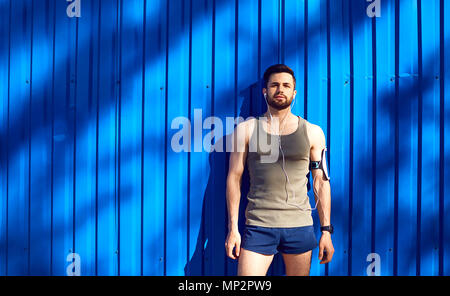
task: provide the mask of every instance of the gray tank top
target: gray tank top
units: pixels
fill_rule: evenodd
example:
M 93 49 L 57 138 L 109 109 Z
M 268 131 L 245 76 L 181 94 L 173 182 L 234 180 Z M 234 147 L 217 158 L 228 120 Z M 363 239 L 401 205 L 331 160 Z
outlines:
M 250 179 L 250 189 L 247 196 L 248 200 L 248 204 L 245 212 L 247 225 L 251 225 L 267 227 L 296 227 L 312 225 L 313 223 L 309 198 L 307 194 L 307 175 L 309 171 L 310 153 L 310 143 L 307 134 L 305 119 L 298 117 L 298 127 L 296 131 L 290 134 L 281 136 L 281 146 L 283 150 L 285 159 L 285 170 L 289 178 L 290 185 L 282 169 L 283 163 L 281 150 L 279 151 L 278 160 L 273 163 L 265 163 L 260 161 L 261 153 L 260 148 L 257 146 L 256 152 L 249 151 L 247 157 L 247 163 Z M 264 136 L 270 143 L 270 138 L 262 126 L 261 120 L 256 120 L 257 123 L 251 137 Z

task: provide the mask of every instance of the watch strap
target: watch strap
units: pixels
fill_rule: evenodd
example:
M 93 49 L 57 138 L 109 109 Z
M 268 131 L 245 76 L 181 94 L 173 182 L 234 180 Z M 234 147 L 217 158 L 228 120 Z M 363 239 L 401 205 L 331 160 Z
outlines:
M 321 226 L 320 229 L 322 231 L 326 231 L 330 232 L 331 235 L 334 231 L 334 229 L 332 225 L 331 224 L 327 226 Z

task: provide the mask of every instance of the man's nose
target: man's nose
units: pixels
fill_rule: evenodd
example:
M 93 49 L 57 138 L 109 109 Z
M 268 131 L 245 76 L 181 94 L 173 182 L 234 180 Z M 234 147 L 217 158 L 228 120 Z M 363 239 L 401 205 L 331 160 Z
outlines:
M 280 86 L 277 88 L 277 92 L 280 94 L 283 94 L 284 92 L 284 87 Z

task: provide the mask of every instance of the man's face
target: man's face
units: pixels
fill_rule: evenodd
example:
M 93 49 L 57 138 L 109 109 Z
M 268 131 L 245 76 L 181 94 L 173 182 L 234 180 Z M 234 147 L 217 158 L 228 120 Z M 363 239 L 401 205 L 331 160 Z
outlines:
M 294 81 L 292 75 L 288 73 L 282 72 L 284 73 L 275 73 L 271 75 L 267 84 L 267 89 L 263 89 L 267 94 L 267 101 L 270 106 L 278 110 L 282 110 L 288 108 L 291 104 L 296 93 L 296 91 L 294 88 Z

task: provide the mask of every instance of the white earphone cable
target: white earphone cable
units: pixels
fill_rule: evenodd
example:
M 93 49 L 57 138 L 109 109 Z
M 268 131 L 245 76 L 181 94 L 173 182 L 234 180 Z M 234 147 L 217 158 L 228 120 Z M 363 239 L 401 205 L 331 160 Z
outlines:
M 291 188 L 293 187 L 290 181 L 287 173 L 285 169 L 285 158 L 281 143 L 281 133 L 284 128 L 284 126 L 283 125 L 283 129 L 280 130 L 277 136 L 278 140 L 279 147 L 282 154 L 282 169 L 285 175 L 286 179 L 288 183 Z M 286 195 L 287 193 L 286 203 L 290 205 L 294 206 L 303 211 L 312 211 L 317 209 L 317 206 L 320 200 L 320 199 L 313 185 L 314 194 L 316 198 L 317 195 L 317 201 L 316 199 L 315 207 L 313 208 L 304 209 L 300 207 L 301 206 L 295 204 L 289 203 L 289 195 L 287 187 L 286 189 Z M 271 124 L 273 118 L 271 113 L 267 99 L 267 95 L 265 92 L 264 96 L 268 109 L 269 114 L 271 119 Z M 295 201 L 295 190 L 292 190 L 293 194 L 293 198 Z

